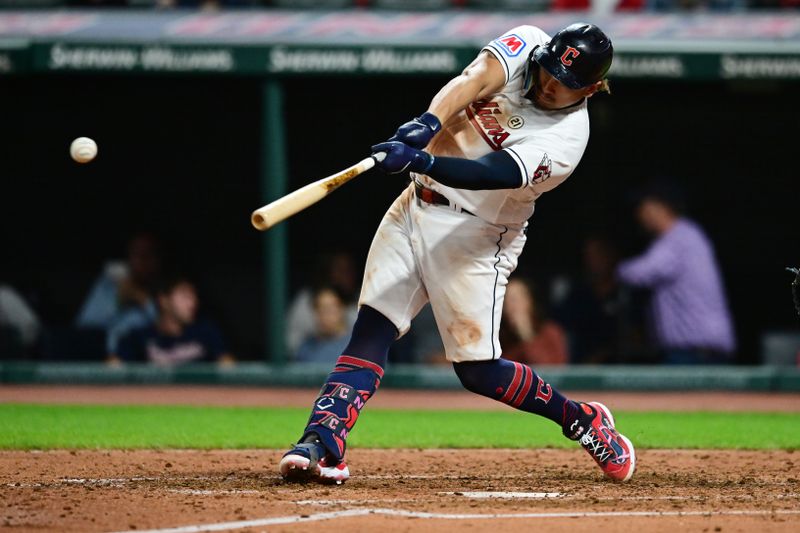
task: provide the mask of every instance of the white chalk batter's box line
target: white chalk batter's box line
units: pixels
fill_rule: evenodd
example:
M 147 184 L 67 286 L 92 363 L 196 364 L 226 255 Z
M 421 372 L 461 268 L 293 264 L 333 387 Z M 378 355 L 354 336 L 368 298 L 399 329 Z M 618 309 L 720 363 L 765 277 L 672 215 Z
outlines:
M 231 489 L 227 490 L 223 489 L 210 490 L 198 489 L 167 489 L 168 492 L 180 494 L 193 495 L 215 495 L 238 494 L 259 494 L 266 493 L 266 491 L 252 490 L 247 490 Z
M 567 496 L 567 494 L 558 492 L 437 492 L 436 496 L 461 496 L 469 498 L 482 499 L 496 498 L 505 499 L 553 499 Z M 420 499 L 403 499 L 390 498 L 386 499 L 331 499 L 317 500 L 311 499 L 294 501 L 298 505 L 318 505 L 322 506 L 333 505 L 359 505 L 381 503 L 404 502 L 418 502 Z
M 357 509 L 319 513 L 308 515 L 298 515 L 196 525 L 159 529 L 143 530 L 138 533 L 195 533 L 232 530 L 259 527 L 266 527 L 279 525 L 373 515 L 421 519 L 455 520 L 540 519 L 581 518 L 597 518 L 620 517 L 624 518 L 645 517 L 661 518 L 666 517 L 761 516 L 800 516 L 800 510 L 778 510 L 774 511 L 758 510 L 706 511 L 624 511 L 602 512 L 558 512 L 490 514 L 454 514 L 419 512 L 397 509 L 372 508 L 374 509 Z M 129 530 L 116 533 L 129 533 Z
M 476 492 L 458 491 L 456 492 L 437 492 L 436 496 L 453 496 L 471 499 L 522 499 L 551 500 L 555 499 L 566 500 L 617 501 L 693 501 L 750 500 L 763 497 L 763 495 L 726 495 L 704 496 L 697 495 L 687 496 L 594 496 L 586 494 L 571 494 L 556 492 L 496 492 L 480 491 Z M 328 499 L 318 500 L 314 499 L 298 500 L 294 501 L 295 505 L 316 506 L 353 505 L 371 505 L 397 502 L 401 503 L 418 502 L 418 499 L 402 499 L 390 498 L 388 499 Z M 779 499 L 795 499 L 800 498 L 800 493 L 788 493 L 777 495 L 770 495 L 770 498 Z

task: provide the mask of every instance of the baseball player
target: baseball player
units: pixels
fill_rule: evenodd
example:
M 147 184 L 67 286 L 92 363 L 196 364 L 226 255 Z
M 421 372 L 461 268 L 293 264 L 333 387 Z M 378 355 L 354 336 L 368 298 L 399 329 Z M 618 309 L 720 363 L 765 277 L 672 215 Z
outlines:
M 411 171 L 412 183 L 392 204 L 379 226 L 368 255 L 358 313 L 350 341 L 321 390 L 299 443 L 280 460 L 279 470 L 285 479 L 342 482 L 350 477 L 344 458 L 347 438 L 364 406 L 380 385 L 391 343 L 407 332 L 415 315 L 429 300 L 449 359 L 465 389 L 555 421 L 568 439 L 579 441 L 609 478 L 628 481 L 635 469 L 635 454 L 631 442 L 615 430 L 613 414 L 602 403 L 568 400 L 527 365 L 502 359 L 498 333 L 506 284 L 526 241 L 526 229 L 537 199 L 564 181 L 577 167 L 589 139 L 588 98 L 607 87 L 604 77 L 611 64 L 613 51 L 610 39 L 595 25 L 578 23 L 559 31 L 552 39 L 539 28 L 521 25 L 489 43 L 472 63 L 435 95 L 426 113 L 400 127 L 389 141 L 372 146 L 373 151 L 387 154 L 378 166 L 389 174 Z

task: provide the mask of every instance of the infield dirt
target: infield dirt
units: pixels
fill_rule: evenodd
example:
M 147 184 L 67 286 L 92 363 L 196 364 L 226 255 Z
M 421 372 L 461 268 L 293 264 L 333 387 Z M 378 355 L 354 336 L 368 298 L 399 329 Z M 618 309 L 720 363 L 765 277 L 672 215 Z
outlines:
M 0 531 L 92 532 L 179 528 L 261 519 L 258 527 L 223 526 L 225 531 L 302 531 L 330 527 L 343 531 L 439 531 L 457 529 L 471 531 L 607 531 L 611 532 L 690 531 L 800 531 L 800 455 L 790 451 L 680 450 L 639 450 L 636 476 L 626 485 L 606 481 L 584 450 L 375 450 L 354 448 L 347 453 L 353 478 L 342 486 L 285 485 L 274 470 L 283 450 L 108 450 L 0 451 Z M 47 389 L 33 387 L 25 391 L 20 388 L 0 394 L 0 401 L 48 400 L 47 395 L 71 403 L 148 403 L 146 389 L 128 390 L 125 398 L 119 389 L 96 390 L 92 399 L 88 389 Z M 714 396 L 693 397 L 692 406 L 710 410 L 744 404 L 770 410 L 780 406 L 796 411 L 797 396 Z M 172 395 L 168 403 L 200 403 L 247 404 L 242 396 L 256 395 L 260 405 L 270 405 L 265 396 L 286 401 L 288 395 L 253 390 L 220 397 L 220 390 L 189 390 L 196 401 L 187 401 L 186 393 Z M 546 499 L 516 498 L 474 499 L 467 492 L 559 493 Z M 647 396 L 648 402 L 676 408 L 670 397 Z M 297 522 L 347 510 L 364 515 L 335 515 L 318 522 Z M 297 392 L 291 402 L 307 402 L 313 391 Z M 602 398 L 618 407 L 626 398 L 630 406 L 639 403 L 632 397 L 610 399 Z M 169 389 L 153 389 L 153 397 L 165 398 Z M 585 516 L 546 516 L 542 513 L 577 513 Z M 407 399 L 391 407 L 409 407 Z M 502 515 L 488 519 L 473 515 Z M 179 531 L 204 531 L 201 527 Z
M 342 486 L 286 485 L 274 472 L 281 450 L 217 451 L 98 451 L 0 452 L 0 529 L 7 531 L 113 531 L 154 529 L 276 517 L 306 516 L 348 509 L 386 509 L 448 514 L 586 513 L 621 512 L 623 516 L 566 518 L 548 517 L 476 519 L 450 519 L 376 515 L 332 518 L 325 522 L 287 524 L 233 529 L 237 531 L 299 531 L 330 526 L 349 531 L 432 531 L 464 527 L 471 531 L 544 531 L 798 531 L 800 515 L 783 513 L 800 509 L 800 457 L 791 452 L 641 450 L 637 472 L 632 482 L 621 484 L 606 481 L 583 450 L 352 450 L 348 455 L 353 478 Z M 488 492 L 561 493 L 548 499 L 474 499 L 462 494 L 473 491 Z M 708 512 L 704 515 L 635 516 L 635 512 Z M 740 515 L 719 514 L 733 511 L 747 513 Z

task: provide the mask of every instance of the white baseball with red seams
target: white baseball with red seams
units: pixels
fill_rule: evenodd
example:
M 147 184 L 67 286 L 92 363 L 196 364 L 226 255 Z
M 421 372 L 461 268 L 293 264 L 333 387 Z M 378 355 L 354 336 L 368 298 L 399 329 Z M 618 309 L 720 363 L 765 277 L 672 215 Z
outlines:
M 527 60 L 532 49 L 551 40 L 546 33 L 532 26 L 519 26 L 483 48 L 500 62 L 506 75 L 506 84 L 499 92 L 481 101 L 473 103 L 446 121 L 426 149 L 435 156 L 448 156 L 475 159 L 498 150 L 506 150 L 520 168 L 520 187 L 513 189 L 472 191 L 448 187 L 427 176 L 411 174 L 418 183 L 442 194 L 451 202 L 450 206 L 428 204 L 416 198 L 413 184 L 401 194 L 385 215 L 377 231 L 368 256 L 360 302 L 375 309 L 392 321 L 402 336 L 408 331 L 410 323 L 426 302 L 430 301 L 449 361 L 458 362 L 497 359 L 501 354 L 498 333 L 507 279 L 515 268 L 526 239 L 525 232 L 536 201 L 543 193 L 553 189 L 571 174 L 581 159 L 590 135 L 586 100 L 564 110 L 550 111 L 539 109 L 522 96 Z
M 96 156 L 98 151 L 97 144 L 91 138 L 85 137 L 80 137 L 73 140 L 70 146 L 70 154 L 73 160 L 79 163 L 87 163 L 93 160 Z

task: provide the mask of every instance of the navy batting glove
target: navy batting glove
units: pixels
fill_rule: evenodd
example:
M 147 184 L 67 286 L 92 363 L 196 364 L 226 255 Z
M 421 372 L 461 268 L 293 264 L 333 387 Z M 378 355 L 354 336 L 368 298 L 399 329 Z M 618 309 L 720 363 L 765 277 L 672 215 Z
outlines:
M 430 112 L 425 112 L 424 114 L 400 126 L 393 136 L 388 140 L 402 142 L 416 149 L 421 149 L 425 148 L 436 133 L 441 130 L 441 124 L 438 118 Z
M 371 147 L 373 154 L 380 152 L 387 154 L 382 161 L 377 161 L 378 168 L 390 174 L 397 174 L 407 170 L 420 173 L 425 173 L 429 171 L 434 161 L 434 157 L 427 153 L 413 148 L 403 143 L 394 141 L 390 141 L 375 145 Z

